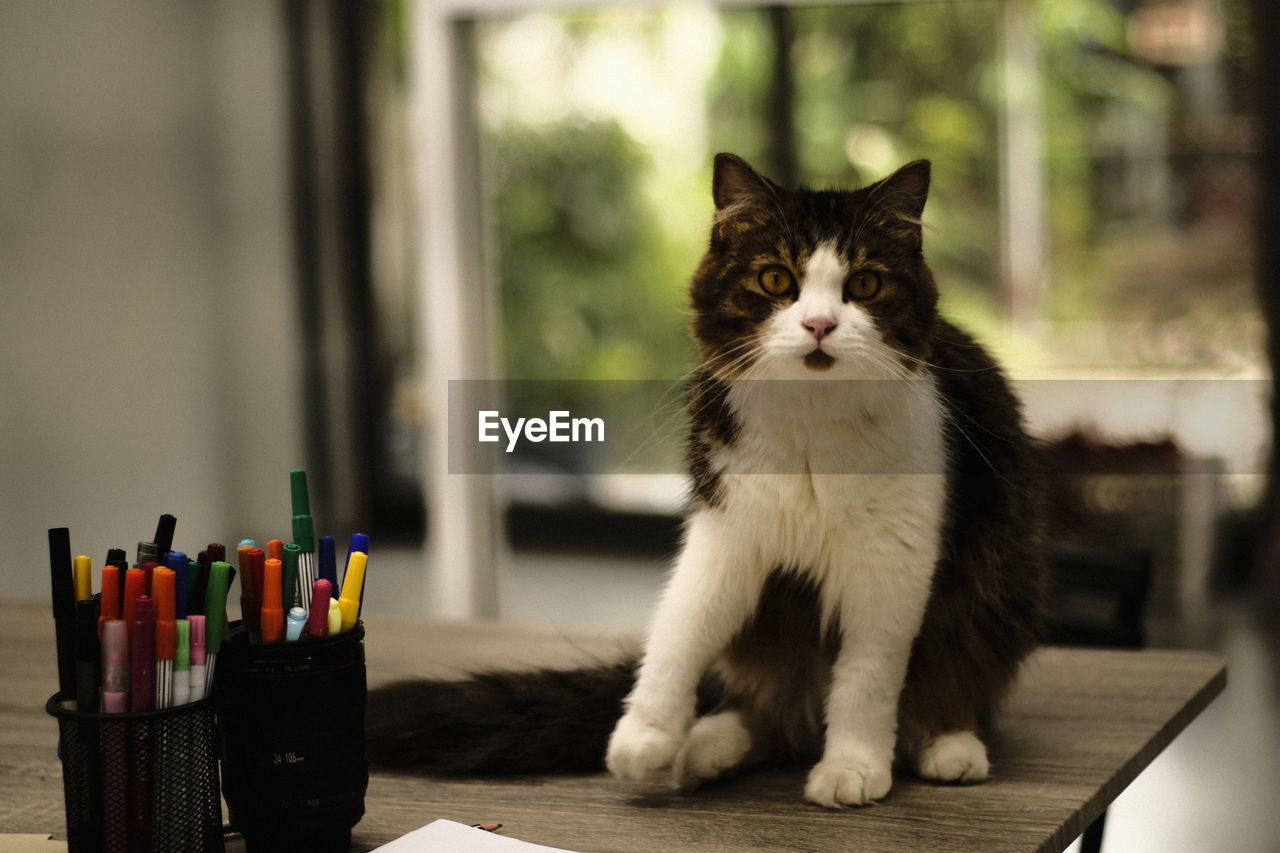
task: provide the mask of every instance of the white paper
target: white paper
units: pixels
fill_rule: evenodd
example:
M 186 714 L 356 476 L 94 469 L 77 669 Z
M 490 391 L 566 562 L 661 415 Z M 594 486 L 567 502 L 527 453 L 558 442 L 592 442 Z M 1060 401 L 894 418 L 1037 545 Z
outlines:
M 529 843 L 448 820 L 438 819 L 429 824 L 376 849 L 371 853 L 573 853 L 566 850 Z

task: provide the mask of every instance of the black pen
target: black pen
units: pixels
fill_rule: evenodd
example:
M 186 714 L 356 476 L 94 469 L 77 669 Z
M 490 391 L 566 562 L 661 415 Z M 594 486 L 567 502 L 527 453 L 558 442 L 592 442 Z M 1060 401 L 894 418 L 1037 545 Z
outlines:
M 99 710 L 98 691 L 100 679 L 101 654 L 98 633 L 98 620 L 100 601 L 100 593 L 89 599 L 76 602 L 75 635 L 76 669 L 76 699 L 78 711 L 95 713 Z
M 160 516 L 153 542 L 157 543 L 159 555 L 157 562 L 163 563 L 165 557 L 172 549 L 174 535 L 176 527 L 176 517 L 167 513 Z
M 59 692 L 66 698 L 74 697 L 76 688 L 76 664 L 74 643 L 76 615 L 73 582 L 69 528 L 50 528 L 48 532 L 52 596 L 52 607 L 55 624 L 59 687 Z

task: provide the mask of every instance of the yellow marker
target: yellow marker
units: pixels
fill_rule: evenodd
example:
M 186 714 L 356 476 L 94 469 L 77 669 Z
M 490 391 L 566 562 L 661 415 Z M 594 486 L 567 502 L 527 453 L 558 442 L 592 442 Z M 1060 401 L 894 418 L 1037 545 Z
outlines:
M 328 617 L 327 630 L 327 634 L 331 635 L 340 633 L 342 629 L 341 612 L 338 600 L 330 599 Z
M 345 632 L 354 627 L 359 617 L 360 601 L 367 560 L 367 553 L 356 551 L 351 554 L 345 572 L 339 604 L 341 612 L 341 631 Z
M 76 601 L 90 600 L 93 596 L 92 589 L 92 562 L 89 556 L 83 555 L 75 556 L 73 564 L 73 572 L 75 596 Z

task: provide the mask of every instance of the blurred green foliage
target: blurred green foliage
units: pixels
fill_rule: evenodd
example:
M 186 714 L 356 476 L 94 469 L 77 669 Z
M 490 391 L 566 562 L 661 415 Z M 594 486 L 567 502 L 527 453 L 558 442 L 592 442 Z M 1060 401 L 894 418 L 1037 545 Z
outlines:
M 657 216 L 645 197 L 644 185 L 652 170 L 644 149 L 615 122 L 586 120 L 536 127 L 511 125 L 491 134 L 490 139 L 502 315 L 505 377 L 513 379 L 628 379 L 656 377 L 687 359 L 687 334 L 678 307 L 681 290 L 676 284 L 689 270 L 674 267 Z
M 707 79 L 681 81 L 705 102 L 705 133 L 664 143 L 685 148 L 686 168 L 654 142 L 662 128 L 640 132 L 621 115 L 628 105 L 619 93 L 617 116 L 571 103 L 535 118 L 489 110 L 482 132 L 502 297 L 504 368 L 509 378 L 676 379 L 693 366 L 684 289 L 707 237 L 711 156 L 732 150 L 769 172 L 769 104 L 775 37 L 764 10 L 732 8 L 715 13 L 719 36 L 702 47 L 715 53 Z M 926 212 L 928 252 L 948 309 L 981 337 L 1016 338 L 1008 327 L 1000 274 L 1000 107 L 1005 84 L 1001 63 L 1002 3 L 996 0 L 855 4 L 791 8 L 794 146 L 802 182 L 812 186 L 860 186 L 922 156 L 934 162 L 934 185 Z M 1032 5 L 1043 74 L 1016 84 L 1036 87 L 1043 121 L 1043 155 L 1052 288 L 1043 310 L 1046 321 L 1109 319 L 1153 298 L 1136 272 L 1132 290 L 1117 286 L 1117 254 L 1176 217 L 1170 195 L 1115 177 L 1119 168 L 1157 173 L 1180 105 L 1174 77 L 1127 55 L 1124 17 L 1108 0 L 1039 0 Z M 542 55 L 553 57 L 559 79 L 595 45 L 613 45 L 621 32 L 618 13 L 537 13 L 539 25 L 519 34 L 555 33 Z M 640 33 L 641 49 L 659 53 L 672 38 L 672 9 L 629 10 L 623 24 Z M 1238 0 L 1226 0 L 1231 51 L 1246 43 Z M 482 68 L 479 94 L 515 84 Z M 496 45 L 503 23 L 489 24 Z M 538 81 L 538 67 L 520 69 Z

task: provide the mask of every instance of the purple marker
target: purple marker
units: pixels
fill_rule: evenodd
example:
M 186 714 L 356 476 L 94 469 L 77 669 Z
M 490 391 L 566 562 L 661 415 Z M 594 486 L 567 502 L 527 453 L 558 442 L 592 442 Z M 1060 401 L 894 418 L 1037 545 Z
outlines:
M 204 698 L 206 682 L 206 616 L 198 614 L 188 615 L 190 642 L 190 702 L 195 702 Z

